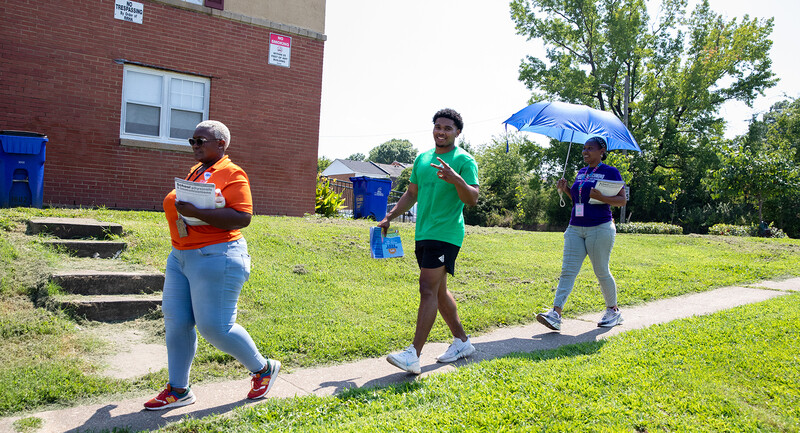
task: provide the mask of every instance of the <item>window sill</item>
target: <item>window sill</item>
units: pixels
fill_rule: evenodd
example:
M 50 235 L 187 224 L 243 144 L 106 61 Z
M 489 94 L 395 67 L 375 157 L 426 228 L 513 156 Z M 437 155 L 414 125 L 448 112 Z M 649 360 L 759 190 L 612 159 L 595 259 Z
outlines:
M 120 138 L 120 145 L 126 147 L 146 148 L 147 149 L 172 151 L 182 153 L 192 153 L 191 146 L 170 143 L 139 140 L 123 138 Z

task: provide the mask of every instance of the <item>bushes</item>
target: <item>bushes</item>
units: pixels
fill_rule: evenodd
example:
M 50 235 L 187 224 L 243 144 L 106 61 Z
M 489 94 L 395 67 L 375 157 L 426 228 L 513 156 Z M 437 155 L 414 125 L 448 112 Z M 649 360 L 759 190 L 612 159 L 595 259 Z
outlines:
M 777 238 L 784 238 L 788 236 L 780 229 L 775 227 L 771 224 L 768 227 L 766 224 L 758 225 L 753 224 L 748 226 L 740 225 L 720 224 L 716 224 L 709 228 L 709 234 L 713 235 L 730 236 L 739 236 L 752 237 L 759 236 Z
M 316 190 L 316 198 L 315 213 L 328 217 L 332 217 L 336 215 L 338 211 L 344 203 L 344 199 L 330 187 L 330 181 L 326 178 L 318 175 Z
M 636 222 L 632 223 L 623 223 L 615 225 L 618 233 L 641 234 L 676 234 L 680 235 L 683 234 L 683 228 L 679 226 L 664 223 L 646 222 L 648 223 L 640 222 Z

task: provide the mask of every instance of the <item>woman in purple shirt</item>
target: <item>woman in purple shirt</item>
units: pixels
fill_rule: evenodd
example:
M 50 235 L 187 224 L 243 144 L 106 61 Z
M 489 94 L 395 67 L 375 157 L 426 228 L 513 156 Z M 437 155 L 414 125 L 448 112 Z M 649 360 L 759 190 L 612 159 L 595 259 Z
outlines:
M 606 141 L 600 137 L 593 137 L 585 142 L 582 153 L 586 167 L 580 169 L 572 186 L 568 187 L 567 181 L 563 178 L 557 182 L 557 189 L 569 196 L 573 203 L 570 222 L 564 234 L 564 250 L 561 274 L 555 296 L 553 309 L 537 315 L 537 321 L 554 330 L 560 330 L 562 309 L 574 285 L 575 279 L 586 256 L 589 256 L 595 274 L 598 279 L 606 304 L 606 311 L 598 323 L 598 327 L 614 327 L 622 322 L 616 298 L 616 283 L 609 269 L 610 254 L 615 240 L 616 230 L 613 220 L 610 206 L 622 206 L 626 204 L 625 189 L 621 188 L 618 194 L 613 196 L 604 196 L 595 186 L 598 180 L 622 181 L 621 175 L 617 169 L 603 163 L 607 156 Z M 600 204 L 590 204 L 590 199 L 599 200 Z

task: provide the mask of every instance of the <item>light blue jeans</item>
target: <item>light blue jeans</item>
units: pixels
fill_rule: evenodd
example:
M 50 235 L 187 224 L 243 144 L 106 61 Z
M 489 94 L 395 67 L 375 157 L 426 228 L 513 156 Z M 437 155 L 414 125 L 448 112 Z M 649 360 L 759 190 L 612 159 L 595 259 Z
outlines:
M 168 356 L 169 384 L 177 388 L 186 388 L 189 383 L 189 374 L 197 346 L 197 337 L 195 326 L 204 338 L 215 347 L 233 356 L 253 373 L 261 370 L 267 363 L 266 359 L 261 355 L 246 330 L 235 322 L 237 314 L 237 303 L 243 284 L 250 276 L 250 261 L 246 241 L 242 239 L 189 250 L 172 249 L 167 261 L 162 302 L 164 316 Z
M 615 241 L 616 230 L 613 220 L 597 226 L 585 227 L 569 225 L 564 234 L 564 248 L 561 274 L 555 296 L 554 306 L 562 309 L 573 288 L 575 280 L 585 258 L 589 256 L 594 272 L 599 282 L 607 307 L 617 306 L 617 293 L 615 281 L 609 270 L 609 264 L 610 254 Z

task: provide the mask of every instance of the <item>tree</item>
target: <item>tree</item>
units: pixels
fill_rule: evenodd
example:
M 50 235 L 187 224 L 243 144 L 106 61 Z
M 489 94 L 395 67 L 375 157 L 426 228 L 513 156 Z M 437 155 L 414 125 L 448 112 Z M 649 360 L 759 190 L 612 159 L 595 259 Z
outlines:
M 778 222 L 778 227 L 794 237 L 800 230 L 800 225 L 797 221 L 800 216 L 800 163 L 797 157 L 800 146 L 800 135 L 791 129 L 800 122 L 800 103 L 796 101 L 783 101 L 773 105 L 762 121 L 752 120 L 747 134 L 741 136 L 721 146 L 719 150 L 721 162 L 719 170 L 714 171 L 706 181 L 715 198 L 751 206 L 756 209 L 757 215 L 750 217 L 748 223 L 758 223 L 766 220 Z
M 355 153 L 346 158 L 346 159 L 352 161 L 365 161 L 367 157 L 362 153 Z
M 395 187 L 395 190 L 401 192 L 405 192 L 407 189 L 410 182 L 410 178 L 412 167 L 410 166 L 404 169 L 398 177 Z
M 318 156 L 318 173 L 322 173 L 327 167 L 331 165 L 333 161 L 330 159 L 324 156 L 320 156 L 319 158 Z
M 369 154 L 367 161 L 379 163 L 390 164 L 395 161 L 403 163 L 412 163 L 416 157 L 417 151 L 409 140 L 402 139 L 392 139 L 372 149 Z
M 526 223 L 525 204 L 531 202 L 528 198 L 532 196 L 528 191 L 530 175 L 526 167 L 526 162 L 520 153 L 521 144 L 529 143 L 524 137 L 516 136 L 509 136 L 509 152 L 506 152 L 506 138 L 494 138 L 492 142 L 474 150 L 473 154 L 479 166 L 480 198 L 477 206 L 465 208 L 465 222 L 472 225 L 509 226 Z M 530 220 L 535 220 L 538 216 L 538 210 L 527 215 Z
M 679 212 L 711 202 L 709 193 L 701 184 L 705 173 L 718 161 L 711 147 L 722 140 L 725 123 L 716 113 L 726 100 L 736 99 L 750 104 L 756 96 L 775 84 L 768 55 L 771 44 L 772 21 L 745 18 L 728 20 L 710 10 L 706 0 L 686 17 L 686 0 L 663 0 L 657 20 L 651 22 L 644 0 L 578 0 L 567 2 L 556 0 L 512 0 L 511 9 L 517 32 L 531 39 L 541 39 L 547 47 L 546 61 L 528 55 L 520 67 L 520 79 L 533 92 L 532 101 L 555 98 L 612 112 L 623 121 L 627 119 L 631 130 L 645 153 L 630 160 L 632 197 L 629 207 L 636 207 L 639 219 L 661 221 L 665 215 L 680 217 Z M 545 159 L 545 165 L 557 165 L 557 160 Z

